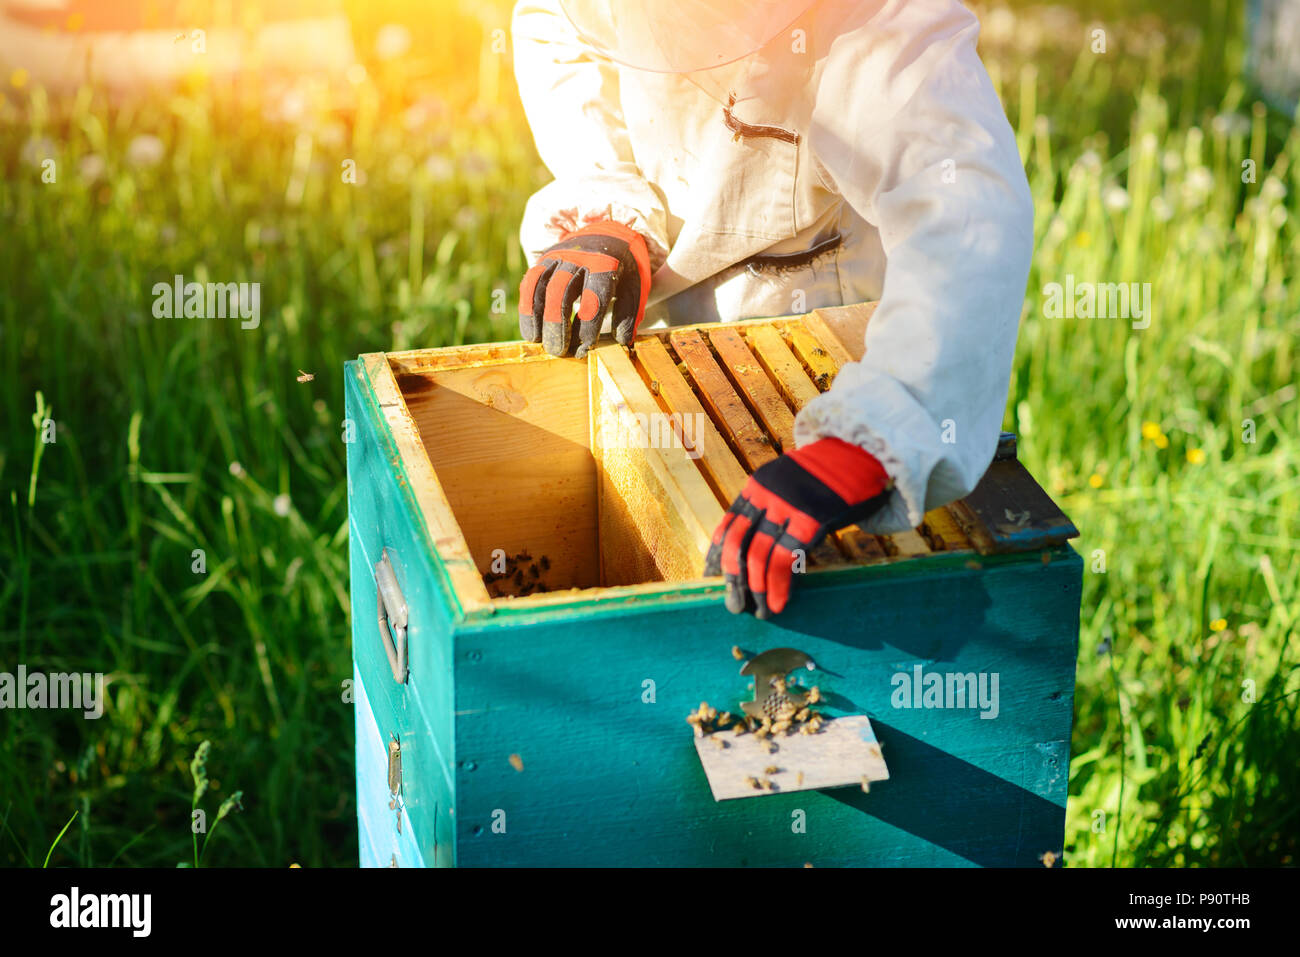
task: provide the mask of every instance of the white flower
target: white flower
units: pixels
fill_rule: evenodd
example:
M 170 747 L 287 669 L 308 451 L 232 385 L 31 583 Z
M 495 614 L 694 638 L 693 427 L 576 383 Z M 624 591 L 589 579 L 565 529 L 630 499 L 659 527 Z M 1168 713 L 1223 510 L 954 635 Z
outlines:
M 1177 171 L 1182 165 L 1182 159 L 1178 152 L 1174 150 L 1167 150 L 1162 154 L 1161 163 L 1162 169 L 1167 173 L 1172 173 Z
M 1173 209 L 1169 202 L 1162 197 L 1158 196 L 1152 200 L 1150 209 L 1153 216 L 1158 222 L 1168 222 L 1173 216 Z
M 158 137 L 147 134 L 141 134 L 132 138 L 127 147 L 126 154 L 126 160 L 129 165 L 139 168 L 152 167 L 158 165 L 162 160 L 165 154 L 165 147 L 163 143 Z
M 106 167 L 105 161 L 100 155 L 92 153 L 84 156 L 79 160 L 78 169 L 81 177 L 88 182 L 94 182 L 103 177 Z
M 237 478 L 241 478 L 245 476 L 246 472 L 241 463 L 234 461 L 229 464 L 229 471 L 231 475 Z
M 273 501 L 273 509 L 276 515 L 280 517 L 286 517 L 290 514 L 291 508 L 291 497 L 286 494 L 282 494 L 275 497 Z
M 1260 189 L 1260 197 L 1266 200 L 1280 200 L 1287 195 L 1287 190 L 1285 186 L 1277 177 L 1270 175 L 1264 181 Z
M 433 154 L 428 157 L 424 164 L 424 171 L 433 182 L 442 182 L 452 179 L 455 174 L 455 166 L 449 158 L 440 154 Z
M 1103 202 L 1106 208 L 1112 212 L 1121 211 L 1127 209 L 1131 204 L 1129 195 L 1124 188 L 1117 186 L 1111 186 L 1105 192 L 1103 198 Z
M 1212 122 L 1212 128 L 1216 133 L 1229 136 L 1243 136 L 1249 134 L 1251 127 L 1251 120 L 1243 114 L 1235 113 L 1221 113 L 1215 116 Z
M 46 137 L 32 137 L 25 142 L 19 155 L 24 164 L 34 167 L 39 167 L 45 160 L 54 158 L 55 150 L 54 142 Z
M 411 43 L 411 37 L 407 28 L 399 24 L 388 24 L 379 29 L 375 42 L 375 52 L 380 59 L 389 60 L 402 56 L 409 50 Z
M 1199 166 L 1189 171 L 1184 181 L 1183 188 L 1184 195 L 1195 202 L 1203 199 L 1211 193 L 1214 187 L 1214 179 L 1209 170 L 1203 166 Z

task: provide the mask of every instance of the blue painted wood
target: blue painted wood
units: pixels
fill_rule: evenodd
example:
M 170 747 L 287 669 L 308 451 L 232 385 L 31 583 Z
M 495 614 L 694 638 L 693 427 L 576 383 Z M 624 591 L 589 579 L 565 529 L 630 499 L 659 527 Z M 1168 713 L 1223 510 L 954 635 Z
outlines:
M 354 663 L 373 703 L 374 714 L 386 742 L 390 733 L 398 736 L 403 749 L 406 809 L 424 859 L 447 867 L 454 859 L 451 810 L 454 806 L 452 706 L 454 691 L 451 666 L 451 623 L 460 608 L 449 596 L 448 590 L 405 484 L 392 440 L 360 364 L 351 362 L 345 366 L 347 418 L 353 423 L 353 440 L 348 446 L 351 591 Z M 374 567 L 386 549 L 409 608 L 408 645 L 420 652 L 410 657 L 410 676 L 403 686 L 395 681 L 379 635 Z
M 397 811 L 391 807 L 392 797 L 387 785 L 388 745 L 381 733 L 359 672 L 354 671 L 354 697 L 356 740 L 356 765 L 360 861 L 363 867 L 425 867 L 425 860 L 413 827 L 409 825 L 404 806 L 402 826 L 398 828 Z
M 1031 865 L 1062 846 L 1082 562 L 1068 545 L 1017 555 L 950 555 L 809 574 L 779 624 L 726 613 L 718 586 L 692 582 L 649 596 L 602 600 L 578 592 L 571 603 L 530 611 L 525 600 L 466 615 L 450 591 L 361 364 L 347 364 L 347 411 L 357 438 L 348 448 L 354 659 L 375 732 L 358 717 L 358 783 L 363 855 L 373 863 L 391 838 L 374 824 L 373 794 L 387 798 L 386 765 L 361 750 L 396 733 L 402 744 L 407 821 L 420 859 L 439 866 L 566 865 Z M 733 711 L 747 694 L 731 645 L 755 652 L 780 645 L 801 648 L 833 672 L 817 675 L 832 714 L 869 713 L 883 746 L 892 777 L 866 794 L 853 788 L 714 803 L 684 719 L 702 698 Z M 999 715 L 983 720 L 976 709 L 894 708 L 895 683 L 918 666 L 929 671 L 998 675 Z M 411 611 L 409 682 L 396 684 L 378 638 L 373 567 L 387 548 Z
M 1031 865 L 1062 846 L 1082 562 L 1066 545 L 1045 566 L 1039 557 L 990 563 L 983 569 L 925 567 L 935 560 L 895 564 L 893 575 L 870 574 L 885 565 L 846 576 L 810 576 L 778 625 L 726 613 L 716 593 L 668 601 L 646 610 L 584 611 L 502 630 L 490 621 L 461 631 L 457 643 L 458 861 L 464 865 L 828 865 Z M 748 693 L 729 650 L 733 643 L 752 651 L 787 645 L 806 651 L 838 676 L 820 675 L 817 681 L 831 693 L 829 714 L 868 713 L 882 742 L 892 778 L 864 794 L 855 788 L 714 803 L 683 718 L 702 699 L 733 710 Z M 975 710 L 893 708 L 895 675 L 911 675 L 918 664 L 926 671 L 999 674 L 999 714 L 986 720 Z M 507 759 L 519 753 L 526 769 L 517 773 Z M 647 681 L 653 682 L 654 702 L 643 701 Z M 504 812 L 505 833 L 492 830 Z M 795 830 L 802 810 L 807 832 Z

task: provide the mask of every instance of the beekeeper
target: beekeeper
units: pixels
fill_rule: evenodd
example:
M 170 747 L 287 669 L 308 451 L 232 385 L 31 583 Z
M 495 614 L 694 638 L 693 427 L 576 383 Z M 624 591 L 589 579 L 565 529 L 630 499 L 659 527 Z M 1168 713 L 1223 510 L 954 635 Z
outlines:
M 725 574 L 727 607 L 767 617 L 784 609 L 798 560 L 830 531 L 855 523 L 875 534 L 915 528 L 925 512 L 970 493 L 993 458 L 1000 429 L 1033 242 L 1033 206 L 1014 137 L 976 50 L 978 22 L 957 0 L 523 0 L 514 11 L 515 65 L 521 96 L 542 159 L 556 178 L 528 201 L 520 235 L 531 266 L 519 290 L 521 334 L 554 354 L 586 354 L 608 309 L 616 340 L 627 345 L 640 327 L 775 316 L 877 299 L 861 361 L 844 366 L 829 390 L 806 405 L 796 418 L 796 447 L 756 471 L 714 534 L 705 574 Z

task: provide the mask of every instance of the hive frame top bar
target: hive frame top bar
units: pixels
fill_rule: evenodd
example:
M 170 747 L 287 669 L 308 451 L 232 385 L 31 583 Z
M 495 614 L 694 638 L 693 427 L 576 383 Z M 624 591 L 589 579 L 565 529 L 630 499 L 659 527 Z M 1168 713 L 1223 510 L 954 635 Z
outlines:
M 715 599 L 721 593 L 721 579 L 700 578 L 571 589 L 509 599 L 491 598 L 446 494 L 427 455 L 419 429 L 407 408 L 398 377 L 484 366 L 508 366 L 515 363 L 588 361 L 547 356 L 541 345 L 516 341 L 361 355 L 361 379 L 368 384 L 394 444 L 390 459 L 396 474 L 404 479 L 409 502 L 426 534 L 432 563 L 442 571 L 453 603 L 465 618 L 555 612 L 565 607 L 589 610 L 594 604 L 614 610 L 621 605 L 659 600 Z M 816 310 L 807 315 L 648 330 L 637 342 L 652 337 L 668 348 L 683 335 L 708 338 L 717 330 L 736 330 L 750 343 L 768 327 L 786 336 L 815 334 L 816 345 L 824 345 L 833 369 L 861 358 L 866 326 L 876 303 Z M 943 551 L 913 550 L 921 537 L 910 531 L 891 544 L 889 555 L 897 559 L 926 555 L 928 562 L 891 561 L 882 553 L 872 572 L 902 573 L 921 563 L 930 571 L 960 563 L 975 569 L 1003 557 L 987 553 L 1000 550 L 988 535 L 971 535 L 981 553 L 977 562 L 966 541 L 962 550 Z M 1055 510 L 1061 520 L 1048 536 L 1013 547 L 1050 550 L 1078 532 Z M 862 563 L 820 569 L 815 578 L 830 584 L 846 573 L 861 573 Z M 839 546 L 855 563 L 864 556 L 841 537 Z M 980 520 L 972 509 L 955 509 L 953 514 L 973 523 Z M 611 345 L 594 350 L 589 365 L 596 366 L 602 351 L 622 348 Z

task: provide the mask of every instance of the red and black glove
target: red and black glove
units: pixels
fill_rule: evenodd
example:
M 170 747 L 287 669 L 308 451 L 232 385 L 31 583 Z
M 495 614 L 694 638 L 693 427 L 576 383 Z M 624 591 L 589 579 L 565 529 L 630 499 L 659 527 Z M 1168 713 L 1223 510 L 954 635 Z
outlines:
M 785 454 L 757 469 L 715 530 L 706 560 L 705 575 L 726 575 L 726 607 L 734 613 L 753 611 L 760 619 L 781 613 L 789 597 L 796 548 L 805 556 L 831 531 L 860 522 L 880 508 L 893 484 L 877 459 L 859 447 L 835 438 L 824 438 Z
M 644 315 L 650 284 L 651 271 L 646 240 L 627 225 L 605 220 L 573 232 L 545 251 L 521 282 L 519 304 L 521 337 L 528 342 L 542 342 L 550 355 L 563 356 L 575 351 L 582 358 L 597 342 L 602 318 L 614 297 L 613 328 L 618 343 L 630 344 Z M 577 306 L 576 320 L 570 320 L 575 302 Z

